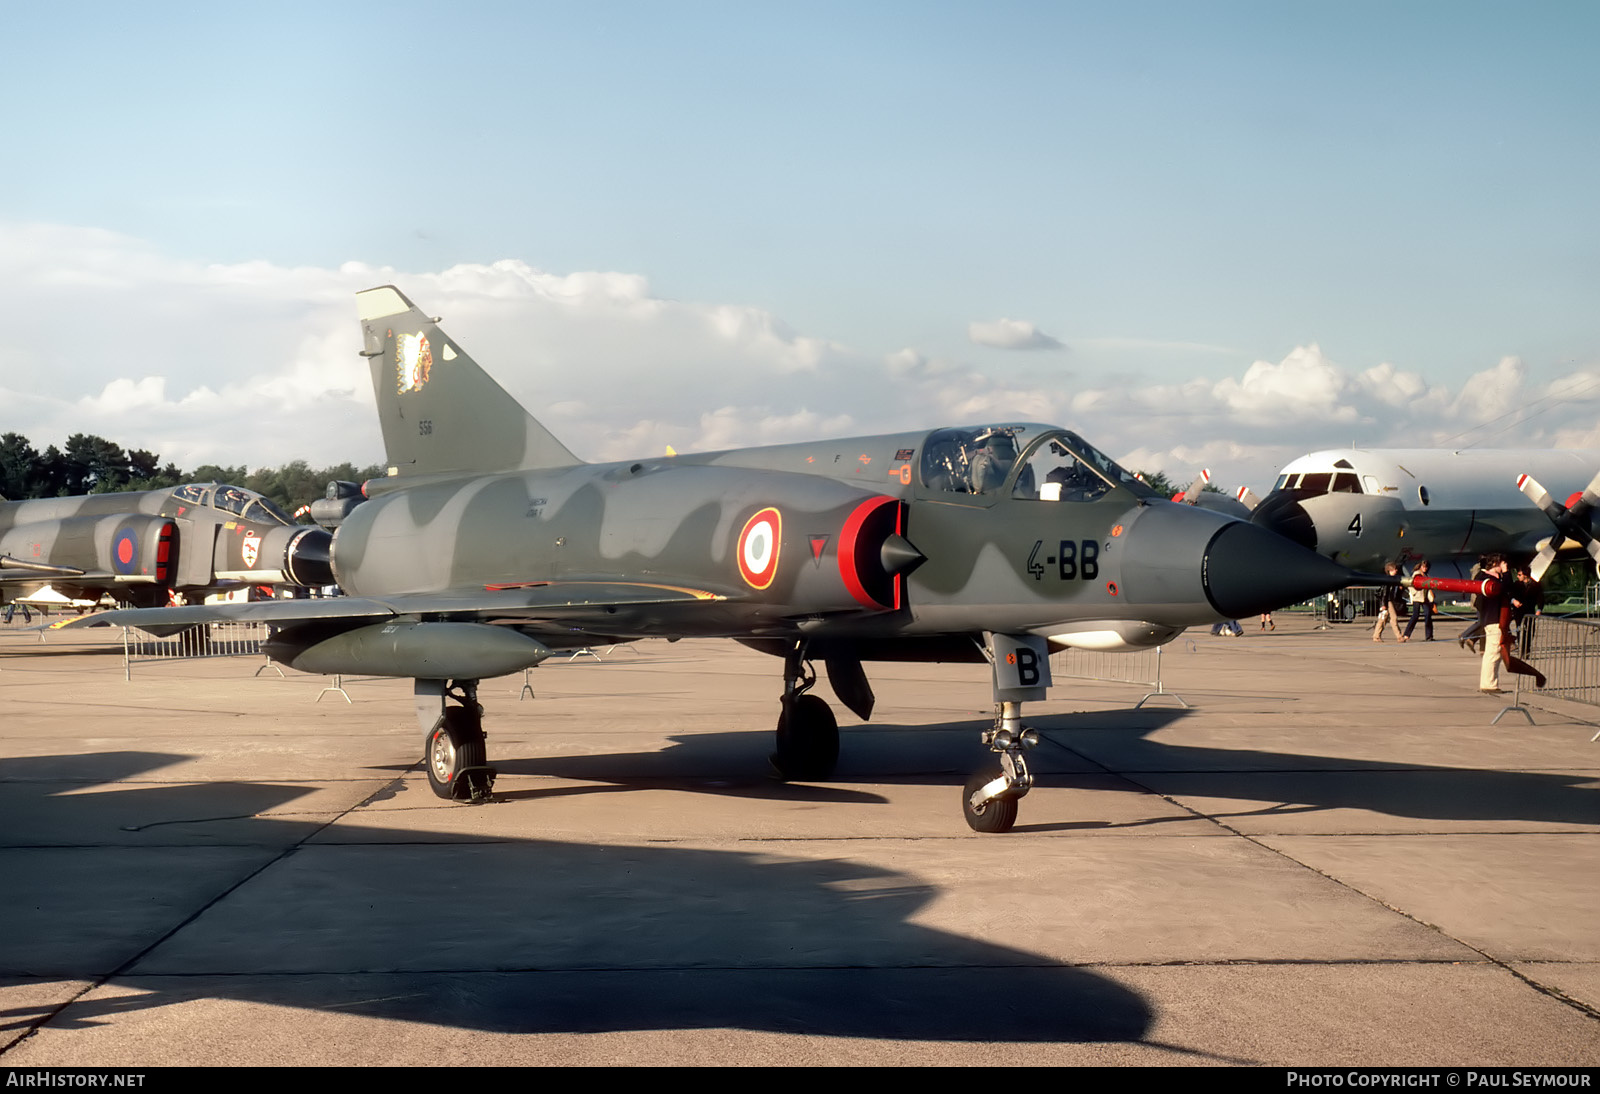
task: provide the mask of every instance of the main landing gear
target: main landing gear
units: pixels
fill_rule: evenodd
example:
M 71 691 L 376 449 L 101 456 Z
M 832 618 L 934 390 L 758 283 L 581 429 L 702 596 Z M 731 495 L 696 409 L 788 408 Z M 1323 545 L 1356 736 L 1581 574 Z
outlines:
M 804 643 L 798 643 L 785 656 L 785 686 L 781 711 L 776 730 L 776 749 L 769 759 L 773 767 L 784 779 L 804 781 L 826 779 L 836 768 L 839 750 L 839 738 L 836 718 L 826 702 L 817 696 L 805 694 L 816 684 L 817 676 L 811 664 L 805 657 Z
M 1013 829 L 1018 813 L 1018 801 L 1033 787 L 1033 776 L 1027 765 L 1025 753 L 1039 744 L 1038 732 L 1021 726 L 1020 702 L 1002 702 L 997 705 L 994 725 L 983 733 L 982 740 L 1000 759 L 998 768 L 991 767 L 974 774 L 964 786 L 962 798 L 963 816 L 970 828 L 981 833 L 1003 833 Z
M 431 788 L 441 798 L 480 804 L 490 799 L 496 772 L 486 762 L 486 736 L 482 727 L 483 708 L 476 700 L 477 680 L 449 682 L 417 680 L 415 687 L 418 718 L 424 729 L 424 764 Z

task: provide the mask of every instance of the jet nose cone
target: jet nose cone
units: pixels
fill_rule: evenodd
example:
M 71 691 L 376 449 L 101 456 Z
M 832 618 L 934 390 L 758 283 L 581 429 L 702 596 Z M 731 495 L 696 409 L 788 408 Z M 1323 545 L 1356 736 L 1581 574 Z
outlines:
M 1275 492 L 1262 501 L 1249 516 L 1250 523 L 1280 535 L 1312 551 L 1316 550 L 1318 541 L 1315 523 L 1294 495 L 1287 492 Z
M 1203 560 L 1203 582 L 1209 602 L 1226 618 L 1238 618 L 1273 610 L 1346 586 L 1356 577 L 1350 570 L 1253 523 L 1235 522 L 1221 529 L 1208 545 Z

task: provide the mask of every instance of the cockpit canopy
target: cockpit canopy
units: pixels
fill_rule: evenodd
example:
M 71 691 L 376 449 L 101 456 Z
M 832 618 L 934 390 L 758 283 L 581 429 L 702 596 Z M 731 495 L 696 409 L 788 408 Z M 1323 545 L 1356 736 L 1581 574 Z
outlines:
M 1094 501 L 1120 486 L 1140 497 L 1159 497 L 1142 481 L 1071 431 L 1043 426 L 1010 424 L 935 430 L 922 445 L 921 480 L 926 488 L 950 493 L 994 496 L 1008 494 L 1013 498 L 1044 501 Z
M 292 525 L 296 522 L 270 499 L 253 491 L 225 484 L 207 484 L 193 483 L 173 488 L 172 497 L 180 503 L 218 509 L 238 516 L 245 521 L 266 524 Z
M 1368 489 L 1364 491 L 1360 477 L 1351 463 L 1342 458 L 1334 462 L 1330 470 L 1299 471 L 1291 466 L 1280 474 L 1273 488 L 1274 492 L 1283 491 L 1293 492 L 1297 497 L 1311 497 L 1334 493 L 1360 494 L 1364 492 L 1375 493 L 1381 492 L 1369 475 Z

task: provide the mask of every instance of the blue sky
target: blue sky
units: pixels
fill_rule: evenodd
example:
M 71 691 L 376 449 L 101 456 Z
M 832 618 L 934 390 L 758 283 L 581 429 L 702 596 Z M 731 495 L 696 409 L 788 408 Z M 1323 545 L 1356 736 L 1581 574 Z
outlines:
M 964 411 L 1066 419 L 1112 449 L 1182 473 L 1203 460 L 1259 477 L 1306 448 L 1335 443 L 1425 444 L 1600 373 L 1600 213 L 1592 196 L 1600 165 L 1600 7 L 1590 4 L 487 4 L 167 5 L 9 6 L 10 55 L 0 77 L 9 167 L 0 177 L 1 286 L 17 304 L 11 347 L 0 349 L 0 426 L 57 444 L 78 420 L 112 431 L 120 381 L 132 429 L 181 460 L 223 451 L 233 436 L 175 408 L 245 401 L 270 418 L 263 382 L 303 385 L 355 326 L 331 306 L 368 275 L 398 282 L 426 308 L 475 318 L 492 349 L 537 348 L 545 372 L 483 352 L 467 332 L 446 325 L 513 389 L 594 439 L 584 455 L 622 455 L 623 443 L 695 445 L 792 439 L 783 428 L 901 428 Z M 1599 443 L 1594 401 L 1553 400 L 1560 407 L 1496 443 Z M 611 277 L 602 308 L 541 313 L 528 302 L 588 270 Z M 255 450 L 263 460 L 334 457 L 327 429 L 302 437 L 293 412 Z M 621 284 L 679 320 L 601 335 Z M 673 381 L 606 411 L 606 380 L 665 370 Z M 1009 348 L 974 325 L 1030 323 L 1044 349 Z M 714 343 L 734 312 L 768 341 Z M 1502 400 L 1463 399 L 1463 385 L 1487 370 Z M 782 348 L 816 342 L 806 367 L 783 364 Z M 601 378 L 599 387 L 550 382 L 549 370 Z M 115 336 L 83 330 L 86 302 Z M 517 334 L 533 320 L 574 329 Z

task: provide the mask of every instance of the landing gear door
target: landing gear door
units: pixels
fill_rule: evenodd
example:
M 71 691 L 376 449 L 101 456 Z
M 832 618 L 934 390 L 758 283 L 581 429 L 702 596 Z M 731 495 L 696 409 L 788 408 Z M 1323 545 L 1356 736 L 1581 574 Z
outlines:
M 1043 701 L 1052 682 L 1048 656 L 1048 644 L 1045 638 L 1032 635 L 1009 635 L 996 633 L 989 636 L 993 660 L 994 698 L 997 703 Z

